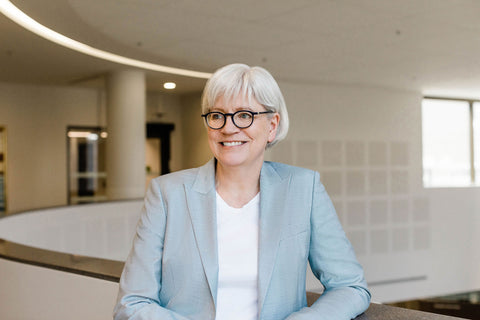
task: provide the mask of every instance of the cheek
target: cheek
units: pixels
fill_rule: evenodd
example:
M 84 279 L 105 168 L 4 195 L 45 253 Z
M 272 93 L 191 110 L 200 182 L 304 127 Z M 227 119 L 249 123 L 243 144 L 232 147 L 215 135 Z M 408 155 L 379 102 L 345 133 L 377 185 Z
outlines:
M 216 135 L 217 135 L 215 131 L 209 128 L 207 128 L 207 135 L 209 142 L 210 140 L 214 140 L 216 139 Z
M 214 131 L 210 129 L 206 129 L 208 130 L 207 133 L 208 141 L 210 148 L 214 147 L 216 143 L 217 139 L 216 136 L 217 136 Z
M 266 139 L 267 137 L 267 131 L 264 129 L 267 129 L 263 126 L 259 126 L 254 128 L 253 127 L 247 128 L 249 129 L 244 129 L 244 133 L 245 133 L 247 137 L 253 141 L 262 141 Z

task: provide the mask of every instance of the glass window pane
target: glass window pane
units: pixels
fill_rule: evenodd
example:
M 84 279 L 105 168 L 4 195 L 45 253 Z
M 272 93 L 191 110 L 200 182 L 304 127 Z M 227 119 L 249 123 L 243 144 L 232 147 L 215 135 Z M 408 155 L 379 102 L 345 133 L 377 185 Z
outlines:
M 440 187 L 471 186 L 471 177 L 470 154 L 469 106 L 468 102 L 431 99 L 424 99 L 422 105 L 423 162 L 423 179 L 425 187 Z
M 473 136 L 474 146 L 474 161 L 475 175 L 476 185 L 480 185 L 480 103 L 476 101 L 473 105 L 473 132 L 474 138 Z

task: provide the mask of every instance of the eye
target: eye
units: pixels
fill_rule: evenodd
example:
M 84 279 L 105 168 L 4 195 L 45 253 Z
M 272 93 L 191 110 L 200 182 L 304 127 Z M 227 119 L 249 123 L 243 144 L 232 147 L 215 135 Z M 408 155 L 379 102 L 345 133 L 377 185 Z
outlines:
M 209 116 L 210 120 L 216 121 L 217 120 L 221 120 L 223 119 L 223 115 L 220 113 L 211 113 Z
M 252 114 L 248 112 L 241 112 L 237 113 L 236 117 L 241 120 L 250 120 L 252 118 Z

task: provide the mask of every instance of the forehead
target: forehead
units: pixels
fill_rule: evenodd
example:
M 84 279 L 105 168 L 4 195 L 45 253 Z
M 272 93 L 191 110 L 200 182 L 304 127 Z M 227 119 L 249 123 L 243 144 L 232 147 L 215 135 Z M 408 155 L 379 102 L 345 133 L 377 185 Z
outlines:
M 262 106 L 256 99 L 252 97 L 247 97 L 241 95 L 234 97 L 227 98 L 223 95 L 216 99 L 213 108 L 218 109 L 249 109 L 257 108 Z

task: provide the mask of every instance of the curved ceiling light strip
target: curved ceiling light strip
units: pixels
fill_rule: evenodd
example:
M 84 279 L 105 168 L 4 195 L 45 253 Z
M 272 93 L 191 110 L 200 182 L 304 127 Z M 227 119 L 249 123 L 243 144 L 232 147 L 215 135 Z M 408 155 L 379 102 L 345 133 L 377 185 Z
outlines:
M 121 64 L 144 69 L 166 73 L 190 77 L 208 79 L 212 74 L 203 72 L 170 67 L 142 61 L 129 58 L 101 50 L 95 48 L 67 37 L 39 23 L 27 15 L 7 0 L 0 0 L 0 12 L 1 12 L 10 19 L 28 30 L 44 38 L 60 45 L 85 54 L 102 59 Z

